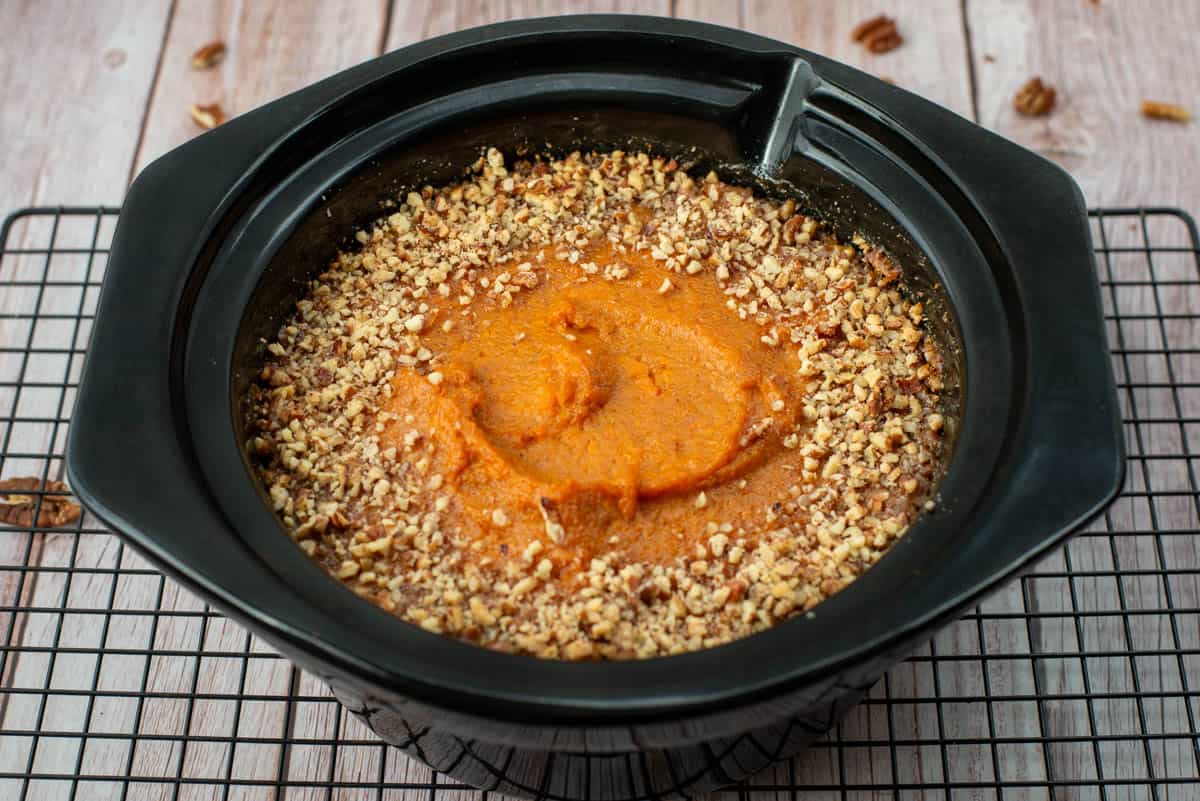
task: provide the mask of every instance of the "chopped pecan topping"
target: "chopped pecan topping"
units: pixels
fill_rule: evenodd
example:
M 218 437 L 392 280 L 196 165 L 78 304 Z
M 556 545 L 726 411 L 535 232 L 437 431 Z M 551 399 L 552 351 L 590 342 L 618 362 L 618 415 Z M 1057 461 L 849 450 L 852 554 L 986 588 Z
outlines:
M 252 395 L 257 423 L 251 445 L 271 504 L 299 547 L 349 589 L 416 626 L 496 649 L 557 659 L 642 658 L 696 650 L 743 637 L 810 609 L 875 563 L 919 515 L 933 485 L 943 436 L 955 423 L 940 416 L 941 356 L 925 333 L 925 307 L 900 290 L 900 263 L 861 236 L 840 242 L 832 228 L 799 211 L 794 200 L 775 201 L 645 153 L 575 153 L 563 159 L 506 162 L 500 151 L 487 150 L 461 183 L 409 190 L 388 214 L 354 236 L 359 246 L 338 252 L 270 342 Z M 611 243 L 618 253 L 649 254 L 636 277 L 650 293 L 661 287 L 669 303 L 709 281 L 727 298 L 728 313 L 761 326 L 761 344 L 794 353 L 798 377 L 812 387 L 794 408 L 774 392 L 763 395 L 764 408 L 739 431 L 742 449 L 779 441 L 792 479 L 736 517 L 729 510 L 749 491 L 745 480 L 708 483 L 680 496 L 694 518 L 677 528 L 679 551 L 656 560 L 630 554 L 633 525 L 599 541 L 587 507 L 534 493 L 478 508 L 471 525 L 464 509 L 478 493 L 457 473 L 463 463 L 424 418 L 388 403 L 397 377 L 425 379 L 413 391 L 436 396 L 463 380 L 446 358 L 442 334 L 469 328 L 483 304 L 506 304 L 555 280 L 541 256 L 574 264 L 576 282 L 631 280 L 623 258 L 598 265 L 589 253 L 595 243 Z

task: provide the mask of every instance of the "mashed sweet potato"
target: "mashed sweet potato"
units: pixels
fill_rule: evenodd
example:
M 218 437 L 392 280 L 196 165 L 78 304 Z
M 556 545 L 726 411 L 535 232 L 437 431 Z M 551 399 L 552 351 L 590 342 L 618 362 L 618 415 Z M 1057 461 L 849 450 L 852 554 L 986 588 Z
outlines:
M 923 308 L 899 291 L 900 271 L 884 253 L 860 240 L 848 246 L 793 207 L 708 178 L 696 180 L 666 160 L 615 153 L 519 163 L 510 171 L 494 150 L 462 184 L 410 193 L 398 210 L 358 237 L 363 249 L 343 252 L 317 280 L 272 345 L 255 398 L 259 434 L 252 442 L 273 503 L 301 547 L 362 596 L 425 628 L 497 648 L 556 658 L 645 657 L 716 645 L 812 608 L 881 557 L 931 498 L 942 433 L 940 353 L 923 328 Z

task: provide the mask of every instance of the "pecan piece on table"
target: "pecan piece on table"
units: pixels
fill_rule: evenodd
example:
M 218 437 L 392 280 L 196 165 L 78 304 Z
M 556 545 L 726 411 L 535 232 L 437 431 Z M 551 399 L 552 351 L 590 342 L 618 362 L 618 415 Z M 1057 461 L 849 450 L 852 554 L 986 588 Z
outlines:
M 224 59 L 226 52 L 226 44 L 219 39 L 208 43 L 197 49 L 191 57 L 191 67 L 196 70 L 203 70 L 211 68 L 217 65 Z
M 199 127 L 206 129 L 211 129 L 216 127 L 223 123 L 226 119 L 224 113 L 219 104 L 202 105 L 194 104 L 189 107 L 190 116 Z
M 1054 108 L 1057 97 L 1055 87 L 1043 83 L 1039 76 L 1034 76 L 1015 94 L 1013 105 L 1016 111 L 1026 116 L 1043 116 L 1047 114 Z
M 894 19 L 884 15 L 878 15 L 859 24 L 851 31 L 851 39 L 862 44 L 868 51 L 878 54 L 888 52 L 897 48 L 904 42 L 903 38 L 898 31 Z
M 1178 104 L 1147 100 L 1142 100 L 1141 105 L 1141 112 L 1145 117 L 1180 122 L 1188 122 L 1191 118 L 1191 114 L 1188 109 Z
M 58 527 L 72 523 L 80 517 L 81 507 L 65 495 L 48 493 L 70 493 L 64 482 L 51 480 L 44 483 L 36 477 L 20 477 L 0 480 L 0 522 L 20 527 Z M 36 513 L 36 524 L 33 519 Z

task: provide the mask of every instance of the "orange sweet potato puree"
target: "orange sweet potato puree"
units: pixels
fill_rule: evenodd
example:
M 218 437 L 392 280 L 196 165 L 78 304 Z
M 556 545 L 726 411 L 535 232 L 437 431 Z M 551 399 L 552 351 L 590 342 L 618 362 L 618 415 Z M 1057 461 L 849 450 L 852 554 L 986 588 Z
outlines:
M 763 331 L 754 321 L 740 319 L 710 271 L 694 276 L 672 274 L 666 286 L 662 269 L 646 254 L 617 254 L 605 243 L 584 252 L 581 262 L 624 266 L 630 274 L 621 281 L 582 275 L 579 267 L 556 259 L 551 249 L 529 255 L 546 274 L 536 286 L 519 292 L 506 308 L 495 297 L 477 298 L 463 313 L 456 297 L 430 299 L 432 323 L 421 341 L 432 350 L 436 384 L 413 369 L 398 370 L 387 409 L 396 415 L 384 430 L 382 446 L 398 445 L 409 430 L 428 431 L 446 505 L 443 528 L 461 532 L 477 558 L 503 557 L 541 540 L 560 580 L 569 581 L 595 557 L 614 550 L 632 559 L 666 564 L 709 539 L 708 520 L 760 528 L 763 515 L 795 483 L 796 453 L 783 448 L 780 435 L 802 420 L 802 386 L 794 347 L 771 347 L 759 341 Z

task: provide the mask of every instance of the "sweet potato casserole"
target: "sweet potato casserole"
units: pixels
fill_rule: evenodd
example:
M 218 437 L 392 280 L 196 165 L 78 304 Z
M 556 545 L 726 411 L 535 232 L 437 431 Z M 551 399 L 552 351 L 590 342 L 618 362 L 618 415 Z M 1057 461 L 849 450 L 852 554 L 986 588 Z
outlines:
M 317 276 L 271 344 L 252 398 L 254 435 L 249 445 L 274 508 L 300 547 L 354 592 L 420 627 L 496 649 L 562 659 L 655 657 L 718 645 L 811 610 L 882 557 L 931 501 L 943 445 L 942 354 L 925 329 L 922 306 L 902 290 L 902 272 L 887 254 L 857 237 L 847 244 L 795 207 L 709 176 L 691 176 L 672 160 L 618 152 L 512 162 L 491 149 L 459 184 L 410 192 Z

